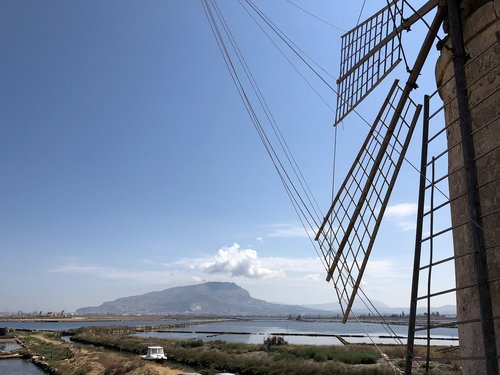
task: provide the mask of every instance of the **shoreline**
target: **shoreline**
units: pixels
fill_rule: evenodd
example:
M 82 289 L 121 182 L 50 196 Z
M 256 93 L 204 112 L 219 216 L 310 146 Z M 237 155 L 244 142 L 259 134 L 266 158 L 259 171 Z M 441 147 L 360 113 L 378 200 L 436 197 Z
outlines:
M 100 315 L 92 316 L 89 315 L 85 316 L 61 317 L 35 317 L 23 316 L 19 317 L 13 316 L 0 316 L 0 322 L 55 323 L 94 322 L 139 322 L 162 321 L 198 321 L 202 320 L 211 321 L 216 321 L 221 320 L 228 321 L 233 320 L 237 321 L 274 320 L 280 321 L 289 320 L 304 322 L 314 322 L 323 321 L 342 322 L 342 319 L 336 316 L 326 316 L 308 317 L 300 319 L 291 319 L 287 316 L 203 316 L 181 315 L 170 316 L 160 315 L 133 316 L 121 315 Z M 384 324 L 397 325 L 408 325 L 408 317 L 401 317 L 383 316 Z M 382 324 L 380 320 L 374 317 L 364 316 L 359 316 L 358 321 L 362 323 L 367 323 Z M 453 324 L 456 320 L 456 317 L 442 317 L 438 319 L 433 319 L 434 322 L 447 323 Z M 417 317 L 417 323 L 427 320 L 425 317 Z

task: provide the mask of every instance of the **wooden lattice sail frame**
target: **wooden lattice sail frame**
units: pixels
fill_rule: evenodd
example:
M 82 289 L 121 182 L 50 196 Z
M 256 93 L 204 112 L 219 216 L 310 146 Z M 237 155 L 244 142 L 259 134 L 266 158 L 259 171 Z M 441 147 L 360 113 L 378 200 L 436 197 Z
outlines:
M 327 281 L 333 281 L 342 308 L 344 323 L 348 318 L 356 296 L 387 205 L 408 147 L 421 107 L 416 105 L 409 97 L 412 90 L 417 87 L 416 82 L 442 22 L 444 12 L 439 7 L 412 68 L 405 86 L 401 88 L 396 81 L 392 87 L 354 163 L 346 177 L 315 237 L 318 242 L 324 259 L 328 267 Z M 426 4 L 404 23 L 410 24 L 437 5 L 433 0 Z
M 337 81 L 338 91 L 335 120 L 335 125 L 341 122 L 401 61 L 401 32 L 408 28 L 418 20 L 438 5 L 436 0 L 429 1 L 407 19 L 403 19 L 403 7 L 404 1 L 395 0 L 363 22 L 348 32 L 341 36 L 341 50 L 340 75 Z
M 347 319 L 378 231 L 386 207 L 422 107 L 411 100 L 406 100 L 401 115 L 396 115 L 395 111 L 404 91 L 396 79 L 357 157 L 331 206 L 326 219 L 323 223 L 316 238 L 328 268 L 327 281 L 333 281 L 345 319 Z
M 404 3 L 399 0 L 395 0 L 350 31 L 341 36 L 341 52 L 340 75 L 337 81 L 338 89 L 335 124 L 341 121 L 396 67 L 401 60 L 401 44 L 397 41 L 396 25 L 401 24 L 403 11 L 402 7 Z

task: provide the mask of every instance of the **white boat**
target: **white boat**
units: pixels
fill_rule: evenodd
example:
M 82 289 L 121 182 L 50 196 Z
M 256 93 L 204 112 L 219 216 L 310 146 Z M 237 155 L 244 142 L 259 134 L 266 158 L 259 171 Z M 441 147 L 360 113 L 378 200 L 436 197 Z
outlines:
M 141 355 L 141 358 L 148 360 L 166 360 L 168 356 L 165 356 L 163 347 L 159 346 L 148 346 L 147 354 L 145 355 Z

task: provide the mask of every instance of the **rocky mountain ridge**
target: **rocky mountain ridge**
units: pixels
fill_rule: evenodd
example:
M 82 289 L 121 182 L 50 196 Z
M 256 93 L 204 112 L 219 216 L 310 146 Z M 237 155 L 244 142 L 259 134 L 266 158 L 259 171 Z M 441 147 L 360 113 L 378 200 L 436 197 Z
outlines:
M 226 282 L 208 282 L 201 284 L 176 287 L 134 296 L 120 298 L 113 301 L 105 302 L 99 306 L 79 308 L 75 313 L 79 315 L 196 315 L 229 316 L 277 316 L 290 315 L 295 316 L 299 315 L 312 316 L 333 316 L 342 313 L 339 303 L 333 303 L 299 306 L 266 302 L 252 297 L 249 292 L 234 283 Z M 390 307 L 378 301 L 371 301 L 377 310 L 383 315 L 400 314 L 408 315 L 409 311 L 408 307 Z M 442 315 L 452 316 L 456 314 L 456 307 L 451 305 L 432 307 L 431 312 L 437 312 Z M 371 313 L 369 309 L 359 300 L 354 303 L 353 311 L 358 315 Z M 417 313 L 422 314 L 427 311 L 420 308 Z
M 91 307 L 84 307 L 77 310 L 75 314 L 84 315 L 122 315 L 126 314 L 149 315 L 187 314 L 194 315 L 240 316 L 265 315 L 287 315 L 318 314 L 322 311 L 301 306 L 270 303 L 250 296 L 249 292 L 234 283 L 222 282 L 208 282 L 202 284 L 176 287 L 135 296 L 120 298 L 113 301 L 105 302 L 99 306 Z

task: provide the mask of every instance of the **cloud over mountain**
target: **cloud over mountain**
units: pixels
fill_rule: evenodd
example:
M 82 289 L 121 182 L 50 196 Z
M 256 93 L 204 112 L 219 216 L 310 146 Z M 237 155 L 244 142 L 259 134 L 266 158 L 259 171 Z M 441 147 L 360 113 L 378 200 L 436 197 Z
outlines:
M 200 266 L 201 269 L 209 273 L 228 273 L 232 276 L 240 276 L 259 279 L 268 278 L 272 278 L 283 274 L 283 271 L 279 269 L 273 269 L 264 267 L 255 250 L 249 249 L 240 249 L 240 245 L 234 242 L 233 245 L 221 248 L 218 252 L 214 259 L 203 263 Z

